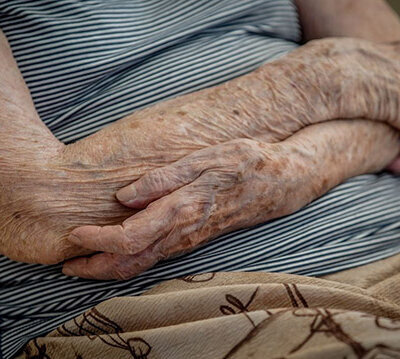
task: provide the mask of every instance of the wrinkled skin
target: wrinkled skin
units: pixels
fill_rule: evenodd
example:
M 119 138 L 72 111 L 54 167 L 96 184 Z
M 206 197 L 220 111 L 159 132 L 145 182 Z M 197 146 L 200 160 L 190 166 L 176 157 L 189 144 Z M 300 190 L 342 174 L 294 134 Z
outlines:
M 169 165 L 190 154 L 203 157 L 195 153 L 209 146 L 208 151 L 219 151 L 229 157 L 233 147 L 238 149 L 243 168 L 254 162 L 255 148 L 260 148 L 265 163 L 264 172 L 243 179 L 243 195 L 236 201 L 250 206 L 248 198 L 254 197 L 260 208 L 249 211 L 249 217 L 254 217 L 254 211 L 266 211 L 256 216 L 254 221 L 244 218 L 230 218 L 228 213 L 217 212 L 203 221 L 209 224 L 186 243 L 179 243 L 176 236 L 170 241 L 159 241 L 159 247 L 151 246 L 143 254 L 137 268 L 128 270 L 133 257 L 103 254 L 112 258 L 109 275 L 82 266 L 82 262 L 71 262 L 66 273 L 99 278 L 126 278 L 145 269 L 158 259 L 214 237 L 220 233 L 260 222 L 295 210 L 346 178 L 353 175 L 377 170 L 386 166 L 398 153 L 394 133 L 388 126 L 375 124 L 362 119 L 356 123 L 360 130 L 353 130 L 352 141 L 357 142 L 369 134 L 367 144 L 358 146 L 366 150 L 361 160 L 358 147 L 350 151 L 350 142 L 340 140 L 348 130 L 338 126 L 323 130 L 336 146 L 344 145 L 348 151 L 342 151 L 337 163 L 325 164 L 326 176 L 312 176 L 318 169 L 311 166 L 308 159 L 302 164 L 303 176 L 313 177 L 313 181 L 303 181 L 292 159 L 301 157 L 296 146 L 278 143 L 310 124 L 338 118 L 362 118 L 385 122 L 400 130 L 399 94 L 400 68 L 398 45 L 378 45 L 359 40 L 329 39 L 313 42 L 275 62 L 264 66 L 254 72 L 219 86 L 170 100 L 138 112 L 73 145 L 64 146 L 51 136 L 48 130 L 34 121 L 20 137 L 11 136 L 13 128 L 5 128 L 4 133 L 10 132 L 10 140 L 2 142 L 0 151 L 0 227 L 1 231 L 0 246 L 1 253 L 21 262 L 57 263 L 65 259 L 94 252 L 97 248 L 83 248 L 66 239 L 75 227 L 87 225 L 116 225 L 137 212 L 118 203 L 115 198 L 116 191 L 151 170 Z M 209 177 L 207 186 L 214 188 L 217 207 L 225 200 L 219 190 L 237 193 L 237 186 L 215 173 L 212 182 Z M 308 133 L 301 142 L 315 150 L 321 145 L 321 152 L 314 152 L 316 164 L 328 154 L 319 139 L 321 135 L 316 125 L 315 132 Z M 251 186 L 264 189 L 265 183 L 254 182 L 256 178 L 272 180 L 280 185 L 268 187 L 268 193 L 277 193 L 272 204 L 248 190 Z M 34 118 L 36 114 L 19 103 L 14 106 L 9 104 L 8 116 Z M 313 193 L 293 202 L 285 194 L 303 185 L 303 193 Z M 274 172 L 282 161 L 292 164 L 284 168 L 281 177 Z M 342 157 L 349 161 L 352 172 L 343 168 Z M 203 207 L 196 205 L 197 218 L 203 218 Z M 160 211 L 156 201 L 147 210 Z M 177 201 L 181 190 L 169 194 Z M 146 244 L 154 243 L 158 238 L 146 238 Z M 218 218 L 222 220 L 220 225 L 209 225 Z M 241 138 L 248 139 L 237 143 L 229 141 Z M 227 207 L 233 214 L 239 208 Z M 197 221 L 191 229 L 200 227 Z M 196 161 L 199 165 L 203 162 L 196 157 Z
M 120 191 L 118 196 L 128 206 L 143 210 L 124 221 L 122 225 L 100 227 L 88 226 L 75 229 L 70 239 L 75 243 L 94 250 L 109 252 L 72 260 L 64 266 L 64 273 L 91 278 L 111 279 L 115 278 L 126 279 L 138 274 L 166 257 L 189 250 L 221 234 L 260 223 L 264 221 L 292 213 L 310 202 L 346 178 L 362 173 L 380 170 L 399 150 L 398 137 L 394 131 L 385 125 L 359 120 L 341 120 L 307 127 L 285 141 L 274 144 L 268 144 L 255 140 L 245 139 L 233 140 L 197 151 L 170 165 L 148 172 L 132 185 Z

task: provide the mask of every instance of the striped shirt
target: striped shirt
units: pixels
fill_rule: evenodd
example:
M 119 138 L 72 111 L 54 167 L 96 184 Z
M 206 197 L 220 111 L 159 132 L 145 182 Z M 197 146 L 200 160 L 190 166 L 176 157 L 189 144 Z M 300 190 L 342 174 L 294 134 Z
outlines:
M 10 0 L 0 0 L 0 27 L 5 33 L 43 121 L 61 141 L 70 143 L 88 135 L 136 110 L 165 99 L 221 83 L 254 70 L 263 63 L 273 60 L 297 47 L 301 37 L 296 9 L 290 0 Z M 4 358 L 10 358 L 31 338 L 42 335 L 94 305 L 111 297 L 137 295 L 161 281 L 190 274 L 213 271 L 279 271 L 309 275 L 321 275 L 374 261 L 400 252 L 400 179 L 385 173 L 353 178 L 294 214 L 247 229 L 228 234 L 191 253 L 162 263 L 133 279 L 122 282 L 93 281 L 62 276 L 60 265 L 47 266 L 17 263 L 0 256 L 0 348 Z

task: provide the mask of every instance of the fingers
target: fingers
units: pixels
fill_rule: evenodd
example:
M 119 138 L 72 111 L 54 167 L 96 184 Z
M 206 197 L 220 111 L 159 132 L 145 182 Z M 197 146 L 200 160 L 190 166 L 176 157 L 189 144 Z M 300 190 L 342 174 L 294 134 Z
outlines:
M 152 266 L 162 258 L 155 250 L 149 248 L 141 253 L 139 257 L 135 255 L 131 256 L 118 255 L 109 253 L 104 253 L 96 254 L 88 258 L 77 258 L 65 262 L 63 266 L 63 274 L 70 276 L 77 276 L 82 278 L 104 280 L 113 280 L 111 279 L 125 280 L 134 277 Z
M 148 233 L 146 237 L 122 235 L 120 231 L 121 226 L 99 227 L 89 226 L 78 228 L 73 232 L 86 235 L 94 235 L 94 237 L 84 237 L 79 241 L 86 246 L 90 246 L 99 251 L 106 251 L 101 248 L 112 248 L 115 253 L 102 253 L 96 254 L 89 258 L 78 258 L 67 261 L 63 267 L 63 274 L 71 276 L 78 276 L 84 278 L 106 280 L 116 279 L 125 280 L 137 275 L 156 264 L 160 260 L 166 257 L 194 247 L 201 242 L 202 237 L 194 234 L 202 225 L 208 214 L 204 215 L 204 211 L 191 205 L 181 206 L 179 210 L 174 209 L 168 213 L 174 213 L 175 219 L 168 215 L 168 220 L 163 220 L 159 223 L 169 224 L 164 229 L 157 225 L 158 231 L 154 230 Z M 129 255 L 114 254 L 118 251 L 127 253 L 126 248 L 137 254 Z M 132 219 L 133 225 L 137 225 L 137 219 Z M 109 239 L 110 232 L 114 242 Z M 151 221 L 146 215 L 146 222 Z M 95 241 L 100 237 L 100 242 Z M 113 234 L 114 227 L 117 228 Z M 130 243 L 129 248 L 126 243 Z
M 122 225 L 99 227 L 101 226 L 85 226 L 74 229 L 68 239 L 73 243 L 82 247 L 96 251 L 101 251 L 124 255 L 132 255 L 142 251 L 152 244 L 165 239 L 171 240 L 173 236 L 178 236 L 188 230 L 194 230 L 204 222 L 199 219 L 209 213 L 205 210 L 209 208 L 208 201 L 209 194 L 205 191 L 199 192 L 192 188 L 192 185 L 188 185 L 154 202 L 145 209 L 141 211 L 124 221 Z
M 133 206 L 145 206 L 151 202 L 146 208 L 126 220 L 120 226 L 88 226 L 77 228 L 71 233 L 69 240 L 75 244 L 88 249 L 109 253 L 97 254 L 90 258 L 80 258 L 67 262 L 64 267 L 64 274 L 91 278 L 107 279 L 114 278 L 126 279 L 137 274 L 151 266 L 161 258 L 191 249 L 204 241 L 217 235 L 228 225 L 233 228 L 238 215 L 240 204 L 239 198 L 243 189 L 245 167 L 254 163 L 254 145 L 247 140 L 234 142 L 199 151 L 170 166 L 153 171 L 131 186 L 136 194 L 133 199 L 127 195 L 126 200 Z M 261 156 L 257 152 L 256 161 Z
M 101 227 L 99 226 L 85 226 L 74 229 L 69 236 L 68 240 L 79 246 L 96 251 L 101 251 L 119 254 L 130 255 L 140 252 L 157 240 L 167 235 L 171 228 L 174 211 L 174 198 L 165 197 L 147 208 L 124 221 L 122 225 L 108 226 Z M 167 204 L 170 199 L 170 206 Z
M 144 208 L 150 203 L 180 188 L 196 179 L 201 173 L 200 166 L 197 166 L 198 162 L 193 160 L 193 162 L 190 157 L 182 159 L 171 165 L 148 172 L 135 182 L 119 190 L 116 195 L 117 199 L 123 204 L 132 208 Z
M 252 150 L 254 153 L 254 144 L 257 142 L 247 139 L 234 140 L 218 145 L 202 149 L 191 154 L 168 166 L 148 172 L 135 182 L 119 190 L 116 195 L 118 200 L 123 204 L 132 208 L 144 208 L 150 203 L 194 181 L 205 173 L 213 170 L 227 168 L 236 169 L 235 157 L 240 157 L 240 155 L 248 155 Z
M 71 233 L 68 239 L 71 242 L 81 247 L 97 251 L 106 251 L 112 253 L 120 253 L 127 249 L 126 247 L 128 240 L 126 230 L 123 226 L 119 225 L 113 226 L 84 226 L 74 229 Z M 133 248 L 129 250 L 134 250 Z

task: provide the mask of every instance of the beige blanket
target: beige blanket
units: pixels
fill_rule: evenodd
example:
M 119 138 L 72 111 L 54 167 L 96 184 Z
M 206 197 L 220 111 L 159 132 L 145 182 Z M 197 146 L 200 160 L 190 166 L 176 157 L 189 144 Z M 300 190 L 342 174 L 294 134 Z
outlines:
M 284 274 L 262 273 L 211 273 L 189 276 L 163 283 L 139 297 L 120 297 L 103 302 L 45 336 L 30 341 L 18 358 L 84 359 L 91 358 L 128 358 L 141 359 L 164 358 L 182 359 L 203 358 L 211 359 L 224 358 L 327 358 L 400 358 L 400 255 L 368 265 L 328 276 L 323 279 Z

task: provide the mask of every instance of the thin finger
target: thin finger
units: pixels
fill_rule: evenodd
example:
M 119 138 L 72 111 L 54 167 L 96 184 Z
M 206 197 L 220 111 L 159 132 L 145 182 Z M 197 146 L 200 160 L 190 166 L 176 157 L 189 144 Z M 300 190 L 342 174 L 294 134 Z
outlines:
M 124 255 L 132 255 L 142 251 L 147 247 L 160 238 L 165 237 L 172 228 L 175 209 L 174 200 L 171 194 L 156 202 L 151 206 L 125 220 L 122 225 L 106 226 L 85 226 L 74 229 L 69 236 L 68 240 L 77 245 L 87 249 Z
M 97 251 L 104 251 L 112 253 L 118 253 L 122 251 L 122 244 L 128 241 L 124 228 L 120 225 L 113 226 L 84 226 L 76 228 L 72 231 L 68 238 L 69 241 L 81 247 Z
M 93 255 L 92 257 L 78 258 L 69 260 L 63 264 L 63 273 L 68 276 L 77 276 L 82 278 L 104 280 L 110 280 L 114 279 L 121 280 L 125 280 L 133 277 L 139 274 L 155 264 L 160 259 L 149 249 L 141 254 L 139 258 L 135 255 L 131 256 L 118 255 L 109 253 L 101 253 Z
M 126 206 L 133 208 L 144 208 L 150 203 L 177 190 L 195 180 L 201 173 L 201 154 L 190 155 L 168 166 L 150 171 L 133 183 L 119 190 L 116 195 L 117 199 Z

